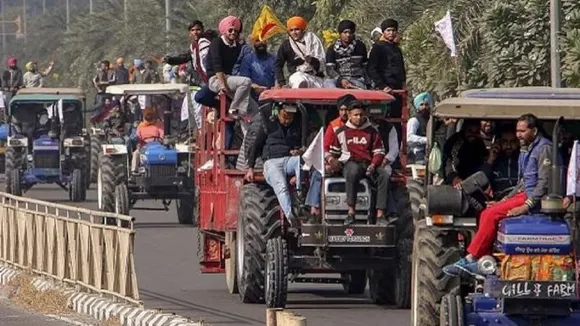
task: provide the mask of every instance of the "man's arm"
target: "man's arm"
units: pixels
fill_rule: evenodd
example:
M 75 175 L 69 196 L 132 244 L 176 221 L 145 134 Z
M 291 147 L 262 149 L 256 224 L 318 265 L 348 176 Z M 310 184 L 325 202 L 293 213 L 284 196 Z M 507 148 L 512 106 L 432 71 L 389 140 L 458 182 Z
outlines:
M 186 53 L 180 54 L 176 56 L 167 56 L 165 62 L 171 65 L 178 65 L 190 62 L 192 60 L 191 51 L 189 51 Z
M 256 137 L 253 144 L 250 146 L 248 154 L 248 167 L 252 169 L 255 167 L 256 159 L 262 152 L 267 136 L 263 126 L 260 126 L 256 131 Z
M 325 150 L 325 157 L 327 161 L 332 158 L 339 158 L 341 154 L 342 150 L 340 142 L 335 131 L 334 130 L 329 133 L 329 137 L 330 139 L 327 146 L 326 140 L 324 144 Z
M 425 136 L 421 136 L 417 135 L 417 132 L 420 126 L 420 124 L 417 118 L 412 118 L 408 121 L 407 128 L 407 140 L 408 144 L 426 145 L 427 143 L 427 137 Z
M 379 65 L 381 61 L 385 60 L 381 52 L 377 46 L 373 46 L 370 52 L 368 61 L 367 66 L 367 73 L 369 77 L 375 84 L 375 88 L 379 89 L 383 89 L 387 87 L 387 83 L 383 79 L 383 77 L 379 71 Z
M 390 131 L 388 136 L 389 150 L 385 157 L 386 161 L 387 159 L 388 161 L 389 166 L 391 164 L 395 161 L 399 154 L 400 149 L 399 148 L 398 136 L 397 132 L 395 128 L 391 128 L 391 131 Z
M 323 142 L 325 160 L 330 159 L 328 158 L 333 155 L 330 152 L 331 145 L 334 140 L 335 136 L 334 130 L 332 126 L 330 125 L 329 124 L 325 132 Z
M 284 67 L 286 63 L 286 58 L 284 53 L 285 45 L 288 43 L 282 43 L 277 52 L 277 54 L 274 69 L 275 67 L 275 76 L 276 82 L 279 86 L 283 86 L 286 85 L 286 82 L 284 74 Z
M 251 79 L 251 65 L 252 63 L 250 59 L 251 55 L 247 55 L 242 58 L 242 59 L 238 73 L 239 76 L 246 77 Z
M 539 202 L 543 196 L 547 194 L 549 188 L 552 153 L 552 149 L 550 145 L 546 145 L 539 149 L 537 165 L 537 180 L 536 185 L 528 196 L 526 201 L 526 205 L 531 209 L 535 207 Z
M 326 53 L 326 73 L 328 77 L 334 79 L 338 79 L 340 76 L 337 69 L 336 68 L 336 58 L 334 48 L 334 44 L 333 44 L 328 47 L 328 49 Z

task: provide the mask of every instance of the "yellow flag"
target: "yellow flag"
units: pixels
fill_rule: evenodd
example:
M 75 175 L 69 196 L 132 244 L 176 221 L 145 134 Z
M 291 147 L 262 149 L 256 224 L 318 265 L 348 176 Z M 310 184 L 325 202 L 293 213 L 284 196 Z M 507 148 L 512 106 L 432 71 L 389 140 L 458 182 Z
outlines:
M 265 5 L 262 10 L 258 18 L 253 27 L 252 34 L 252 38 L 255 40 L 266 40 L 279 33 L 286 33 L 286 29 L 279 20 L 276 16 L 272 9 L 267 5 Z

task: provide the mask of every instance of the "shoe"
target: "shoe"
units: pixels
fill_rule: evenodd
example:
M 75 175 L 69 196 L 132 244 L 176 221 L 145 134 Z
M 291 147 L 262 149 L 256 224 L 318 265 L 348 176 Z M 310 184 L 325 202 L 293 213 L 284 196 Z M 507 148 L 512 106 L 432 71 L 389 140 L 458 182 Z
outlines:
M 385 216 L 379 216 L 381 217 L 377 217 L 376 221 L 376 225 L 381 226 L 387 226 L 391 223 L 390 222 Z
M 353 224 L 355 221 L 355 214 L 349 213 L 347 216 L 347 217 L 344 222 L 344 226 L 347 226 Z
M 198 167 L 198 171 L 200 171 L 209 170 L 213 168 L 213 163 L 214 165 L 213 159 L 210 159 L 203 165 L 199 168 Z
M 447 275 L 454 277 L 465 275 L 476 276 L 481 274 L 478 267 L 477 261 L 471 262 L 466 259 L 467 258 L 463 258 L 451 265 L 448 265 L 443 268 L 443 272 Z

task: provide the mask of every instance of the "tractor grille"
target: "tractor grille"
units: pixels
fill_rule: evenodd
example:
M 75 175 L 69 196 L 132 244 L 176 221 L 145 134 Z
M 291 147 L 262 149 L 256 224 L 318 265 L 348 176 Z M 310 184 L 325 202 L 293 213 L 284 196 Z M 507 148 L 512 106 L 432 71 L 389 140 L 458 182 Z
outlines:
M 174 177 L 176 174 L 176 169 L 174 165 L 153 165 L 149 166 L 149 176 L 152 177 Z
M 36 152 L 35 154 L 34 152 L 34 167 L 37 168 L 60 168 L 60 161 L 59 163 L 60 156 L 58 152 L 50 153 L 44 153 L 40 152 L 40 153 Z

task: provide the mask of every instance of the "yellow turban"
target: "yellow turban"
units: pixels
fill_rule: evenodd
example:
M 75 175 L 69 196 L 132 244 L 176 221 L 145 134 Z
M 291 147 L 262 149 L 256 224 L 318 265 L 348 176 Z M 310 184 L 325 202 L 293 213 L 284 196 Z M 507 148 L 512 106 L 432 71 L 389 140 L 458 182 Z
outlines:
M 302 30 L 304 30 L 306 29 L 308 24 L 304 18 L 297 16 L 295 16 L 288 19 L 287 24 L 287 29 L 289 30 L 294 28 L 298 28 Z

